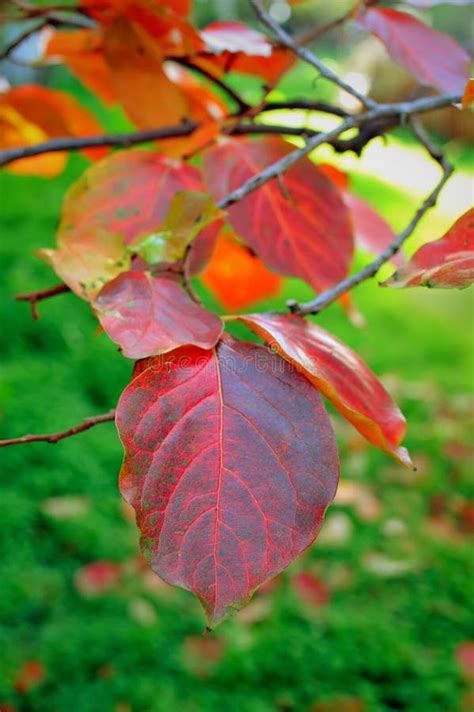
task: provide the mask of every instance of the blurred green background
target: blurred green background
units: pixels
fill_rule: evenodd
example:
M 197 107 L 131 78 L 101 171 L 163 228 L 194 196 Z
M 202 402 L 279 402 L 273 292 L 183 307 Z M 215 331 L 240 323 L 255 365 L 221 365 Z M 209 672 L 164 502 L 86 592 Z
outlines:
M 354 293 L 368 326 L 356 329 L 336 305 L 317 319 L 356 350 L 382 378 L 408 418 L 407 444 L 418 470 L 407 471 L 367 444 L 336 415 L 333 421 L 341 448 L 342 484 L 316 545 L 254 598 L 248 607 L 204 637 L 205 620 L 198 603 L 190 594 L 170 588 L 149 571 L 139 555 L 137 529 L 116 488 L 122 450 L 111 423 L 53 446 L 41 443 L 0 450 L 0 710 L 51 712 L 193 712 L 227 710 L 231 712 L 386 712 L 472 712 L 474 705 L 464 661 L 474 636 L 472 535 L 474 528 L 473 453 L 472 449 L 473 291 L 381 290 L 373 280 Z M 52 244 L 64 192 L 86 167 L 85 160 L 73 155 L 64 174 L 52 181 L 0 173 L 2 283 L 0 413 L 1 437 L 59 430 L 112 407 L 129 379 L 132 367 L 98 329 L 88 306 L 72 295 L 62 295 L 40 305 L 41 321 L 33 322 L 26 305 L 13 301 L 15 293 L 52 286 L 56 281 L 49 268 L 34 256 L 35 249 Z M 436 182 L 437 169 L 402 129 L 386 145 L 377 139 L 359 160 L 322 148 L 314 159 L 329 161 L 350 171 L 354 189 L 380 211 L 396 229 L 403 228 L 423 194 Z M 446 148 L 460 169 L 436 209 L 429 214 L 409 244 L 409 253 L 421 242 L 438 237 L 466 207 L 472 194 L 472 148 L 451 137 Z M 51 85 L 68 88 L 98 113 L 110 128 L 127 126 L 119 112 L 107 112 L 60 68 L 46 75 Z M 327 96 L 304 68 L 292 73 L 280 91 L 286 96 Z M 283 295 L 260 308 L 282 308 L 287 298 L 307 298 L 309 290 L 289 279 Z M 323 121 L 300 114 L 278 114 L 277 122 Z M 200 288 L 209 306 L 219 306 Z

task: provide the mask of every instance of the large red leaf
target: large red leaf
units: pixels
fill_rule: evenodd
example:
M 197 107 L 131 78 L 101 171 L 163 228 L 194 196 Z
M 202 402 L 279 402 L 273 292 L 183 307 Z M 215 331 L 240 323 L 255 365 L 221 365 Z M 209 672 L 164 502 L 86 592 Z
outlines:
M 465 50 L 451 38 L 429 27 L 411 15 L 389 8 L 373 7 L 358 11 L 355 18 L 358 23 L 381 40 L 392 58 L 416 77 L 421 84 L 435 87 L 444 92 L 462 92 L 469 76 L 470 58 Z
M 398 288 L 419 286 L 445 288 L 466 288 L 474 281 L 474 209 L 470 209 L 456 221 L 450 229 L 442 238 L 426 244 L 416 251 L 407 264 L 403 266 L 381 285 Z
M 129 271 L 122 274 L 105 286 L 98 295 L 94 304 L 97 310 L 100 322 L 111 339 L 120 345 L 126 357 L 137 359 L 165 353 L 184 345 L 194 345 L 206 349 L 212 348 L 217 342 L 223 331 L 222 321 L 214 314 L 194 303 L 176 282 L 165 278 L 154 278 L 147 273 Z
M 236 232 L 263 260 L 268 267 L 282 274 L 302 278 L 317 290 L 325 289 L 345 277 L 349 269 L 353 253 L 353 239 L 349 213 L 336 187 L 309 159 L 303 159 L 278 180 L 273 179 L 229 208 L 229 219 Z M 205 152 L 203 168 L 207 184 L 216 201 L 222 198 L 261 170 L 285 156 L 293 149 L 280 138 L 269 137 L 255 141 L 248 139 L 226 139 Z
M 405 434 L 405 419 L 380 382 L 363 361 L 345 344 L 323 329 L 297 316 L 273 314 L 252 314 L 237 317 L 302 372 L 359 431 L 373 444 L 406 465 L 410 465 L 410 458 L 405 448 L 399 446 Z
M 191 590 L 200 598 L 211 624 L 217 623 L 233 610 L 245 604 L 257 587 L 280 571 L 314 541 L 336 489 L 339 471 L 336 444 L 328 418 L 318 394 L 303 376 L 265 347 L 236 341 L 228 337 L 212 352 L 189 347 L 146 361 L 122 395 L 117 409 L 117 425 L 126 453 L 120 477 L 121 494 L 135 507 L 143 551 L 154 571 L 170 583 Z
M 57 236 L 58 250 L 54 251 L 49 250 L 46 255 L 62 279 L 80 296 L 85 296 L 82 284 L 94 282 L 104 274 L 110 279 L 128 268 L 128 263 L 119 264 L 123 255 L 123 241 L 129 245 L 139 235 L 150 233 L 160 225 L 166 216 L 173 196 L 182 190 L 203 191 L 203 186 L 199 171 L 195 168 L 179 161 L 170 159 L 157 152 L 141 149 L 118 152 L 93 166 L 83 174 L 66 195 Z M 198 242 L 202 239 L 211 243 L 215 233 L 215 226 L 209 226 L 196 238 Z

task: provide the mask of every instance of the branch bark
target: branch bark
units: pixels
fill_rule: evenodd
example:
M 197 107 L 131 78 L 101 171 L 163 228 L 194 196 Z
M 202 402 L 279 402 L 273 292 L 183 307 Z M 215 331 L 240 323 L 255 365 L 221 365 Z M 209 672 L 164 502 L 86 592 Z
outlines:
M 113 421 L 115 417 L 115 410 L 110 410 L 109 412 L 84 419 L 82 423 L 66 430 L 53 433 L 32 435 L 28 434 L 20 437 L 4 440 L 0 440 L 0 447 L 4 447 L 35 442 L 42 442 L 55 443 L 61 440 L 86 431 L 100 424 Z
M 28 301 L 31 307 L 33 319 L 38 321 L 39 317 L 37 306 L 38 302 L 60 294 L 69 292 L 70 288 L 65 284 L 61 283 L 50 288 L 43 290 L 24 293 L 15 296 L 15 301 Z

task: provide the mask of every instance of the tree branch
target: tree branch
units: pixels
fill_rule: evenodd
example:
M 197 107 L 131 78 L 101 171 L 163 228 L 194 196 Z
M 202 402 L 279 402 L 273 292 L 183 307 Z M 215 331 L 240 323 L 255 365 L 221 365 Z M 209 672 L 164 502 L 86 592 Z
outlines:
M 441 179 L 416 212 L 409 224 L 385 250 L 371 263 L 355 274 L 343 280 L 333 287 L 325 291 L 312 300 L 301 304 L 290 300 L 287 305 L 293 313 L 303 316 L 320 312 L 331 304 L 341 296 L 366 280 L 376 275 L 379 269 L 397 253 L 403 244 L 411 235 L 429 209 L 434 207 L 444 186 L 454 171 L 453 166 L 441 158 L 439 161 L 443 171 Z
M 342 15 L 337 17 L 323 25 L 311 29 L 295 38 L 297 43 L 300 45 L 306 45 L 315 41 L 325 34 L 340 26 L 350 19 L 353 13 L 355 8 L 351 7 L 347 12 Z
M 55 443 L 61 440 L 86 431 L 99 424 L 107 422 L 113 421 L 115 417 L 115 409 L 100 415 L 94 416 L 84 419 L 82 423 L 65 430 L 54 433 L 33 435 L 29 434 L 20 437 L 4 440 L 0 440 L 0 447 L 4 447 L 35 442 L 42 442 Z
M 126 147 L 155 140 L 163 140 L 191 135 L 201 124 L 190 121 L 186 121 L 174 126 L 134 132 L 83 137 L 60 137 L 29 146 L 16 147 L 0 151 L 0 167 L 7 165 L 13 161 L 52 152 L 105 146 L 118 147 Z M 453 94 L 424 98 L 410 102 L 377 105 L 374 109 L 356 115 L 350 116 L 335 129 L 325 133 L 317 134 L 320 139 L 316 144 L 312 143 L 304 155 L 318 145 L 329 142 L 347 129 L 361 127 L 365 131 L 369 132 L 372 126 L 381 120 L 390 118 L 394 120 L 393 126 L 412 115 L 446 107 L 451 104 L 461 101 L 461 95 Z M 262 124 L 243 124 L 236 123 L 223 127 L 224 134 L 265 133 L 264 129 L 254 127 Z M 297 130 L 296 135 L 307 135 L 311 130 L 304 127 Z M 279 133 L 290 135 L 295 133 L 289 126 Z M 270 125 L 266 125 L 268 133 L 275 133 Z M 372 132 L 371 137 L 380 134 Z M 343 150 L 354 150 L 349 147 Z
M 377 104 L 371 99 L 348 84 L 343 80 L 334 72 L 317 58 L 317 56 L 309 50 L 301 46 L 284 30 L 280 27 L 264 9 L 261 4 L 260 0 L 249 0 L 257 16 L 263 24 L 267 26 L 278 38 L 282 44 L 293 51 L 299 58 L 313 67 L 325 78 L 338 86 L 359 100 L 364 107 L 368 109 L 374 109 Z
M 39 317 L 37 306 L 38 302 L 60 294 L 69 292 L 70 288 L 65 284 L 61 283 L 45 290 L 23 293 L 15 296 L 15 301 L 28 301 L 31 307 L 33 319 L 38 321 Z

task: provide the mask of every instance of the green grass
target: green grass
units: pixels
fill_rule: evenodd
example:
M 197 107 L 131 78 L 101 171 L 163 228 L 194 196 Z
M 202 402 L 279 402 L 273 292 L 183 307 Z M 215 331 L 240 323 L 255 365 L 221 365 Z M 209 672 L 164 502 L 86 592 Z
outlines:
M 336 305 L 317 320 L 355 348 L 388 383 L 410 421 L 407 443 L 418 465 L 418 473 L 404 471 L 375 449 L 363 446 L 348 427 L 335 418 L 341 450 L 343 480 L 367 485 L 379 506 L 375 516 L 366 517 L 353 506 L 336 504 L 330 509 L 326 528 L 329 534 L 343 524 L 348 535 L 342 540 L 327 535 L 285 573 L 274 590 L 257 596 L 247 609 L 212 633 L 210 646 L 220 646 L 214 662 L 198 650 L 205 621 L 198 604 L 190 594 L 153 584 L 137 563 L 137 532 L 124 513 L 116 483 L 122 452 L 111 423 L 53 446 L 38 444 L 1 450 L 0 489 L 0 702 L 36 712 L 191 712 L 227 710 L 235 712 L 309 711 L 316 704 L 345 697 L 362 699 L 364 712 L 458 712 L 465 686 L 454 656 L 458 644 L 474 636 L 472 559 L 462 517 L 463 506 L 474 493 L 464 448 L 469 436 L 467 393 L 472 385 L 472 341 L 468 328 L 473 293 L 381 290 L 373 282 L 357 290 L 357 302 L 369 325 L 364 331 L 353 328 Z M 98 335 L 89 307 L 71 295 L 62 295 L 40 305 L 41 320 L 33 323 L 26 306 L 11 299 L 18 292 L 49 286 L 55 282 L 49 268 L 32 255 L 39 248 L 52 243 L 63 192 L 83 168 L 83 161 L 74 156 L 63 176 L 52 181 L 0 174 L 2 268 L 0 422 L 2 437 L 60 429 L 113 406 L 130 375 L 131 367 L 104 335 Z M 119 562 L 124 572 L 119 586 L 97 598 L 81 597 L 74 585 L 75 571 L 99 558 Z M 375 193 L 371 179 L 357 176 L 357 189 L 402 222 L 414 207 L 404 191 L 380 185 Z M 316 609 L 300 601 L 292 585 L 292 575 L 301 569 L 315 572 L 331 586 L 331 602 Z M 46 669 L 46 678 L 24 696 L 15 691 L 14 681 L 24 660 L 40 660 Z M 84 497 L 84 512 L 64 520 L 50 515 L 49 498 Z M 309 297 L 306 288 L 290 280 L 280 300 L 262 306 L 276 308 L 288 297 Z M 406 566 L 391 577 L 373 571 L 375 556 Z M 429 516 L 435 502 L 440 514 L 436 522 Z

